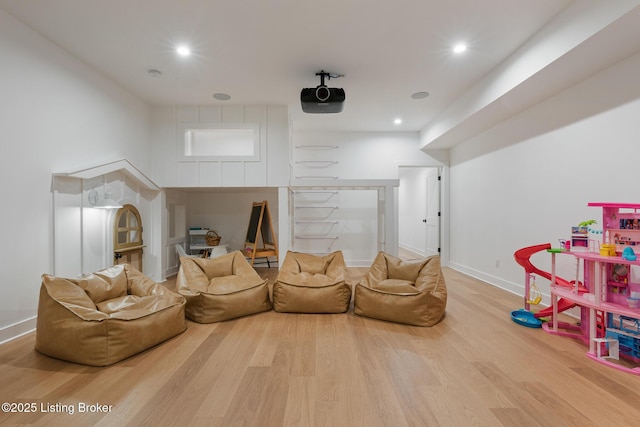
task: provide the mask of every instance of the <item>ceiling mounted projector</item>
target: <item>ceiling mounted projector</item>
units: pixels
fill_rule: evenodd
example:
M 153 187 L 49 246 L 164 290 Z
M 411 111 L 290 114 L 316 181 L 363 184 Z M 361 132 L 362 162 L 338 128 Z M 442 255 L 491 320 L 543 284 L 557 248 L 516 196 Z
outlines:
M 325 85 L 325 77 L 328 79 L 342 77 L 343 75 L 329 73 L 322 71 L 315 75 L 321 77 L 321 84 L 315 88 L 306 88 L 302 89 L 300 97 L 303 112 L 319 114 L 328 113 L 338 113 L 342 111 L 345 99 L 345 93 L 343 89 L 339 88 L 330 88 Z

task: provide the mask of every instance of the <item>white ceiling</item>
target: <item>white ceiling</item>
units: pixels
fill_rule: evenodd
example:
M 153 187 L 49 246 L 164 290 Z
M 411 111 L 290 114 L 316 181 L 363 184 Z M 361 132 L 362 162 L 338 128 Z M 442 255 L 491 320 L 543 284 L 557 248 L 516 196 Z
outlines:
M 383 1 L 365 0 L 107 0 L 0 0 L 1 8 L 152 105 L 280 104 L 289 106 L 294 130 L 419 131 L 448 110 L 477 84 L 490 75 L 568 6 L 578 3 L 595 3 L 591 0 L 410 0 Z M 302 113 L 299 102 L 300 89 L 319 85 L 315 73 L 321 70 L 346 74 L 345 78 L 329 80 L 329 86 L 345 88 L 347 96 L 344 112 L 338 114 L 312 115 Z M 194 54 L 188 58 L 179 58 L 173 50 L 180 42 L 190 45 Z M 460 40 L 468 43 L 468 51 L 462 55 L 452 54 L 451 47 Z M 411 99 L 411 93 L 427 90 L 431 96 L 420 100 Z M 230 94 L 230 101 L 217 101 L 211 96 L 217 92 Z M 149 69 L 161 70 L 162 76 L 155 79 L 148 74 Z M 405 121 L 399 126 L 392 124 L 397 116 Z

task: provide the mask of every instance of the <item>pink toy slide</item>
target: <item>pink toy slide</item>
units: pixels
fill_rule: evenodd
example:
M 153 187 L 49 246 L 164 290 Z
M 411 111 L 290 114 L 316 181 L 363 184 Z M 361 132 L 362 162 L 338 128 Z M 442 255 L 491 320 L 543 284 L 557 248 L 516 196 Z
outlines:
M 545 278 L 551 282 L 552 275 L 548 272 L 539 269 L 532 264 L 529 258 L 534 254 L 541 251 L 551 249 L 551 244 L 549 243 L 526 247 L 518 250 L 514 254 L 516 262 L 524 268 L 527 273 L 531 274 L 535 274 Z M 576 304 L 570 301 L 560 298 L 558 301 L 558 311 L 559 313 L 574 307 Z M 539 318 L 552 316 L 553 312 L 553 307 L 551 306 L 534 314 L 535 318 Z M 556 276 L 555 281 L 556 285 L 559 286 L 571 288 L 573 287 L 573 283 Z M 586 290 L 581 284 L 578 292 L 586 292 Z

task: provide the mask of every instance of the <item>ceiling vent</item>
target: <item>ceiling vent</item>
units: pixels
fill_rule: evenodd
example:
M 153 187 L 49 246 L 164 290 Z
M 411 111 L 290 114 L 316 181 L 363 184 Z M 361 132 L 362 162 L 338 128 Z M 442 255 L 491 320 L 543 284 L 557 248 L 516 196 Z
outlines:
M 333 74 L 322 71 L 315 74 L 322 79 L 320 85 L 314 88 L 306 88 L 302 89 L 300 97 L 303 112 L 315 114 L 332 113 L 340 113 L 343 109 L 345 98 L 345 91 L 341 88 L 330 88 L 325 85 L 325 78 L 329 79 L 334 78 L 343 77 L 343 75 L 337 74 Z

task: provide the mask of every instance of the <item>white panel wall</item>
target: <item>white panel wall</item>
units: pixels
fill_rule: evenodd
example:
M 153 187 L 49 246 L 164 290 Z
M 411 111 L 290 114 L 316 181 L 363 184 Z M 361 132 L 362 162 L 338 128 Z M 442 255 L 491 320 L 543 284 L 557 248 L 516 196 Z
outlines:
M 288 114 L 286 106 L 251 106 L 226 105 L 222 106 L 195 106 L 153 107 L 153 176 L 161 187 L 265 187 L 286 186 L 288 181 L 288 169 L 287 165 L 289 141 L 288 126 Z M 184 137 L 178 129 L 182 123 L 259 123 L 259 143 L 260 159 L 256 161 L 223 161 L 191 159 L 187 160 L 180 159 L 178 155 L 184 143 Z
M 125 158 L 144 171 L 149 170 L 150 112 L 146 105 L 118 86 L 5 13 L 0 12 L 0 134 L 3 153 L 0 157 L 0 192 L 6 201 L 2 216 L 4 226 L 0 251 L 0 268 L 4 277 L 0 286 L 0 342 L 33 327 L 36 313 L 41 274 L 53 272 L 52 173 L 74 170 Z M 68 221 L 77 221 L 77 213 L 70 211 Z
M 53 204 L 56 208 L 53 213 L 52 231 L 53 249 L 51 269 L 46 273 L 53 274 L 77 276 L 83 269 L 82 248 L 82 198 L 84 194 L 81 180 L 60 177 L 53 184 L 54 200 Z M 66 254 L 69 256 L 55 256 L 55 254 Z
M 166 269 L 165 275 L 177 274 L 179 267 L 179 259 L 176 252 L 176 246 L 180 244 L 185 251 L 188 247 L 188 238 L 187 195 L 184 191 L 172 190 L 165 190 L 165 214 L 167 222 L 166 227 L 166 242 L 165 246 Z
M 293 179 L 304 179 L 309 176 L 316 176 L 336 177 L 343 180 L 350 179 L 398 179 L 398 165 L 442 166 L 442 162 L 421 151 L 419 147 L 419 134 L 411 132 L 304 132 L 298 131 L 293 134 Z M 328 161 L 325 163 L 311 163 L 314 161 Z M 337 148 L 322 148 L 328 146 Z
M 451 266 L 522 295 L 524 270 L 513 261 L 513 252 L 521 247 L 548 242 L 556 246 L 560 238 L 570 237 L 570 227 L 584 220 L 601 218 L 600 210 L 586 207 L 588 202 L 640 202 L 637 185 L 640 179 L 638 163 L 638 144 L 640 108 L 640 87 L 637 83 L 637 76 L 640 71 L 640 54 L 596 75 L 453 149 L 451 155 L 450 184 L 450 212 Z M 575 277 L 576 263 L 569 257 L 560 257 L 559 275 L 570 280 Z M 550 258 L 545 252 L 531 259 L 540 268 L 550 272 Z M 548 293 L 548 284 L 539 279 L 538 286 Z
M 288 109 L 279 107 L 269 107 L 267 110 L 267 142 L 268 140 L 266 157 L 267 173 L 267 180 L 266 185 L 270 187 L 278 186 L 282 187 L 287 185 L 289 180 L 290 172 L 289 162 L 290 158 L 290 139 Z M 247 185 L 253 185 L 248 182 Z

